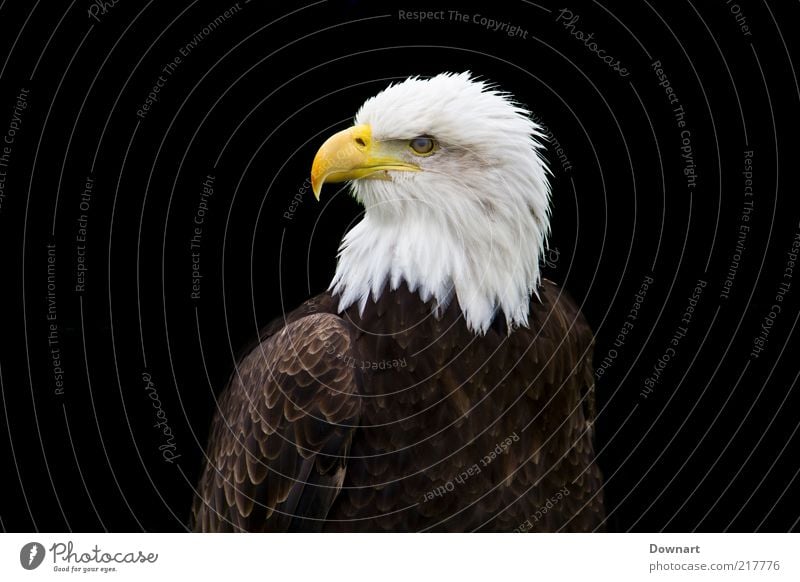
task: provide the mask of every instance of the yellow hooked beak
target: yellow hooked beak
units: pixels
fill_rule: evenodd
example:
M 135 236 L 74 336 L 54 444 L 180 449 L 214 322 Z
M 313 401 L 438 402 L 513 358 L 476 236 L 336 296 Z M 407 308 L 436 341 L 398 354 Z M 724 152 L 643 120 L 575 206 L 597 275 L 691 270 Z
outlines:
M 364 124 L 349 128 L 333 135 L 321 146 L 314 159 L 311 172 L 311 182 L 314 195 L 319 201 L 322 185 L 326 182 L 341 182 L 369 177 L 383 179 L 388 179 L 387 171 L 420 171 L 420 167 L 401 159 L 401 153 L 394 141 L 376 142 L 372 139 L 372 131 L 369 125 Z

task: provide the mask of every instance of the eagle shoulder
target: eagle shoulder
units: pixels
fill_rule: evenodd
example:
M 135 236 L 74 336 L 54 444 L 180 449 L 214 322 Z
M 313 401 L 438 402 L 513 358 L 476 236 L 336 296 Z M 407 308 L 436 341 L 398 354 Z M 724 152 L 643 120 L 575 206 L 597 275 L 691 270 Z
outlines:
M 295 529 L 312 530 L 320 527 L 341 487 L 346 469 L 346 459 L 360 412 L 361 371 L 355 364 L 357 356 L 352 326 L 331 313 L 312 313 L 290 322 L 281 329 L 268 335 L 239 362 L 221 399 L 211 427 L 207 463 L 200 482 L 192 513 L 192 528 L 202 531 L 285 531 Z

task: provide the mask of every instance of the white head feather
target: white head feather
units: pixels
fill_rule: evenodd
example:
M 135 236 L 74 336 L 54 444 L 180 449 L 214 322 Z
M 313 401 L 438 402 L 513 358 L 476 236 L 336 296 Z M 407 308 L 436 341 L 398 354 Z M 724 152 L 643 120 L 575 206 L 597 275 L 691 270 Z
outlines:
M 373 140 L 410 139 L 423 135 L 435 138 L 441 147 L 431 156 L 410 160 L 422 167 L 420 172 L 390 172 L 390 180 L 355 180 L 352 184 L 353 193 L 365 207 L 365 218 L 342 239 L 337 269 L 330 287 L 340 297 L 340 311 L 357 302 L 362 310 L 370 296 L 377 300 L 387 281 L 394 290 L 404 281 L 425 300 L 434 298 L 434 311 L 444 308 L 455 297 L 470 330 L 484 334 L 500 310 L 509 326 L 527 326 L 530 298 L 540 284 L 540 262 L 549 230 L 549 197 L 548 170 L 540 154 L 543 135 L 528 113 L 507 95 L 464 73 L 442 74 L 429 79 L 411 78 L 393 85 L 365 102 L 356 116 L 356 124 L 370 124 Z

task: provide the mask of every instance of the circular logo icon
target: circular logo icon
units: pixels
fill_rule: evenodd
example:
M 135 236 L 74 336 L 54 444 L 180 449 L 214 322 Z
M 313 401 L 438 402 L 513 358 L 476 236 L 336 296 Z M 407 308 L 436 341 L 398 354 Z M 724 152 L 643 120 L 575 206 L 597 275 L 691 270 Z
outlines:
M 43 545 L 37 542 L 30 542 L 23 546 L 20 552 L 20 562 L 23 568 L 27 570 L 32 570 L 41 565 L 45 557 L 45 549 Z

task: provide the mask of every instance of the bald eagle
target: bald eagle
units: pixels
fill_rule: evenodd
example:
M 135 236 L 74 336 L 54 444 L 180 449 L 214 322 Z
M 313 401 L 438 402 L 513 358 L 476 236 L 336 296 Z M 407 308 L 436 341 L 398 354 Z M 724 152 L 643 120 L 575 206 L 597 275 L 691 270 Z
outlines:
M 594 458 L 593 334 L 576 305 L 559 287 L 539 275 L 549 227 L 550 190 L 541 129 L 509 95 L 466 73 L 411 78 L 390 86 L 361 105 L 353 126 L 325 140 L 312 163 L 311 182 L 317 200 L 323 183 L 351 181 L 352 194 L 366 209 L 362 220 L 344 236 L 330 289 L 262 329 L 257 346 L 237 363 L 212 423 L 206 462 L 197 490 L 190 524 L 198 531 L 592 531 L 603 525 L 602 477 Z

